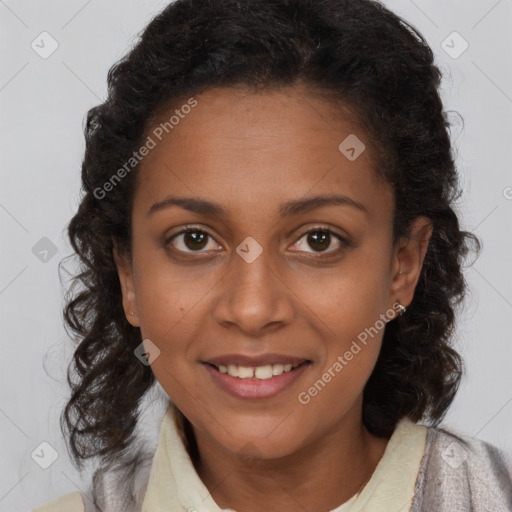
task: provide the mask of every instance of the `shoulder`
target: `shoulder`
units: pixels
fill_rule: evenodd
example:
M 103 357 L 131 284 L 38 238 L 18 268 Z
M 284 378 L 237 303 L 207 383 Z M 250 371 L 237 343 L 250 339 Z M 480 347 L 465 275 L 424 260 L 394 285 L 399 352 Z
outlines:
M 436 459 L 437 464 L 441 464 L 453 474 L 457 471 L 465 472 L 471 475 L 480 475 L 483 479 L 486 475 L 490 479 L 495 478 L 508 484 L 511 491 L 512 479 L 512 454 L 488 442 L 468 436 L 448 427 L 439 427 L 437 428 L 428 428 L 427 435 L 427 443 L 431 452 L 432 459 Z
M 481 510 L 491 509 L 496 512 L 504 512 L 512 510 L 512 458 L 510 454 L 487 442 L 467 436 L 449 427 L 429 427 L 427 431 L 424 454 L 418 475 L 415 492 L 415 506 L 411 510 L 422 510 L 421 505 L 440 511 L 449 510 Z
M 32 512 L 85 512 L 85 507 L 83 498 L 80 492 L 76 491 L 64 495 L 46 504 L 32 510 Z

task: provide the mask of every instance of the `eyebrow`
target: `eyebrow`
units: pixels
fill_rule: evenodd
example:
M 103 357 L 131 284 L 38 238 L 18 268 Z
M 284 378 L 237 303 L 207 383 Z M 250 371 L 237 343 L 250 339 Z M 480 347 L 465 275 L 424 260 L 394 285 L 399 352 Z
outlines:
M 334 195 L 321 195 L 309 198 L 288 201 L 280 205 L 278 212 L 282 217 L 296 215 L 314 210 L 321 207 L 335 205 L 350 206 L 363 212 L 368 215 L 369 213 L 364 204 L 349 197 L 344 195 Z M 189 211 L 200 214 L 222 217 L 226 217 L 228 212 L 220 204 L 203 199 L 190 197 L 169 196 L 164 199 L 152 205 L 149 210 L 147 216 L 151 215 L 160 210 L 173 206 L 177 206 Z

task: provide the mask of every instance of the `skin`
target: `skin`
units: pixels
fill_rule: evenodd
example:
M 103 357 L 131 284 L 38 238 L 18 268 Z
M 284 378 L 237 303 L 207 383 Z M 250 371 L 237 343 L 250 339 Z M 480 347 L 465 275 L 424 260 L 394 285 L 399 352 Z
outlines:
M 114 250 L 123 296 L 123 304 L 127 319 L 162 351 L 151 367 L 160 384 L 192 424 L 200 455 L 195 468 L 219 507 L 248 512 L 298 509 L 325 512 L 339 506 L 362 488 L 382 457 L 388 440 L 373 437 L 362 424 L 362 392 L 380 352 L 382 330 L 305 406 L 296 397 L 317 381 L 349 347 L 352 341 L 398 301 L 407 306 L 412 300 L 432 230 L 428 218 L 415 219 L 410 237 L 392 245 L 393 190 L 375 174 L 370 143 L 350 115 L 296 86 L 254 93 L 214 88 L 196 97 L 198 104 L 141 162 L 133 207 L 133 259 Z M 292 386 L 273 398 L 248 400 L 232 397 L 216 386 L 200 361 L 226 353 L 260 354 L 269 352 L 297 356 L 313 362 Z M 329 205 L 281 218 L 277 209 L 284 202 L 328 194 L 342 194 L 365 205 L 366 212 L 349 205 Z M 220 217 L 171 206 L 147 215 L 151 206 L 169 195 L 201 198 L 221 204 L 228 212 Z M 351 241 L 345 247 L 333 235 L 325 248 L 308 244 L 307 232 L 321 225 Z M 366 143 L 366 149 L 355 161 L 349 161 L 337 147 L 351 133 Z M 168 240 L 189 223 L 211 235 L 198 250 L 181 236 Z M 235 250 L 248 235 L 261 245 L 262 254 L 249 264 Z

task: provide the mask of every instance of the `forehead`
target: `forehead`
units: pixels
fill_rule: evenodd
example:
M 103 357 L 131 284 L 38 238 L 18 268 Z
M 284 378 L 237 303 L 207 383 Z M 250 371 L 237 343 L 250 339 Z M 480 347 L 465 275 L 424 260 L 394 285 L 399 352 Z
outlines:
M 157 121 L 148 127 L 146 135 L 154 141 L 154 146 L 140 163 L 135 203 L 137 208 L 149 208 L 148 203 L 162 200 L 166 194 L 206 197 L 238 207 L 242 203 L 246 210 L 252 203 L 256 208 L 265 204 L 271 209 L 270 204 L 305 196 L 338 192 L 346 194 L 376 210 L 389 209 L 390 189 L 374 171 L 375 164 L 370 142 L 349 110 L 316 97 L 304 89 L 297 87 L 259 91 L 251 92 L 226 88 L 212 89 L 194 97 L 197 104 L 192 108 L 180 108 L 180 102 L 160 114 Z

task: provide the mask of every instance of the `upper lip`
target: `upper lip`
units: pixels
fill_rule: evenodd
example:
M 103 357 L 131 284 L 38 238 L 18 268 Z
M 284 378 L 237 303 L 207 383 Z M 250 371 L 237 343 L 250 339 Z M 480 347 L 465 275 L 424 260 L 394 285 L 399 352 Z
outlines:
M 229 354 L 217 356 L 204 360 L 205 363 L 209 363 L 216 366 L 223 365 L 221 366 L 236 365 L 250 367 L 255 367 L 276 364 L 286 364 L 299 365 L 309 360 L 307 359 L 299 357 L 277 354 L 273 354 L 263 354 L 256 356 L 249 356 L 238 354 Z

